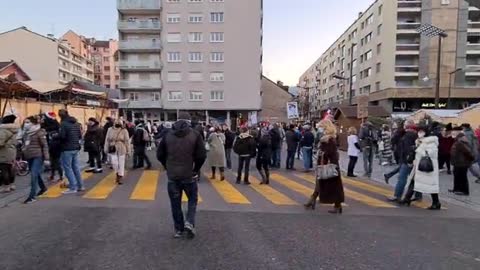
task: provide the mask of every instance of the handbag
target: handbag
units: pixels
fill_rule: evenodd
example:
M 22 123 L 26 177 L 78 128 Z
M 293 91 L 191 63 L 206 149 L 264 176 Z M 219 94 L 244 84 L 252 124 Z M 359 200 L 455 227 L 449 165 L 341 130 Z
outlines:
M 330 163 L 330 160 L 327 164 L 323 164 L 324 158 L 324 152 L 320 152 L 321 158 L 321 162 L 319 162 L 323 165 L 317 165 L 316 170 L 316 180 L 318 181 L 322 181 L 334 178 L 339 176 L 339 173 L 337 169 L 337 165 L 335 164 Z
M 433 172 L 434 170 L 433 162 L 429 156 L 427 151 L 425 151 L 425 153 L 426 155 L 421 158 L 419 162 L 418 169 L 419 171 L 427 173 Z
M 117 153 L 116 152 L 117 150 L 115 144 L 117 142 L 119 135 L 120 137 L 121 130 L 117 135 L 116 137 L 113 145 L 109 145 L 108 149 L 108 153 L 111 154 Z

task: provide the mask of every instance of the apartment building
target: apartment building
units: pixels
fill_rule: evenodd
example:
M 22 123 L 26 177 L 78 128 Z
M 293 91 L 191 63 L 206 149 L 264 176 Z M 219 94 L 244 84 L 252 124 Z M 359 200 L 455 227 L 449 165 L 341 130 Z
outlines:
M 140 118 L 154 121 L 175 120 L 179 110 L 187 110 L 200 121 L 230 123 L 247 116 L 248 112 L 261 110 L 261 81 L 263 5 L 262 0 L 236 1 L 226 0 L 117 0 L 119 16 L 120 87 L 124 95 L 129 101 L 123 107 L 128 118 Z
M 119 69 L 118 52 L 118 41 L 113 39 L 107 40 L 100 40 L 90 39 L 91 49 L 92 58 L 94 63 L 94 83 L 102 86 L 108 88 L 115 89 L 119 88 L 120 73 Z
M 322 111 L 343 104 L 348 104 L 350 99 L 350 79 L 352 83 L 352 102 L 355 106 L 358 95 L 368 95 L 370 105 L 380 105 L 392 112 L 409 112 L 424 108 L 433 108 L 434 104 L 437 69 L 438 37 L 428 37 L 416 32 L 422 24 L 430 24 L 444 30 L 448 36 L 442 39 L 440 83 L 440 108 L 446 108 L 449 91 L 451 98 L 451 108 L 461 108 L 480 101 L 480 19 L 480 10 L 468 4 L 465 0 L 376 0 L 366 11 L 362 12 L 354 22 L 309 68 L 299 79 L 299 85 L 308 91 L 311 103 L 310 110 L 313 117 L 319 117 Z
M 93 82 L 93 62 L 83 47 L 84 43 L 70 43 L 64 39 L 57 39 L 50 35 L 46 36 L 30 31 L 25 27 L 21 27 L 0 34 L 0 59 L 13 60 L 20 65 L 25 72 L 30 76 L 32 80 L 67 83 L 74 79 L 89 82 Z M 72 38 L 71 33 L 67 33 L 69 38 Z

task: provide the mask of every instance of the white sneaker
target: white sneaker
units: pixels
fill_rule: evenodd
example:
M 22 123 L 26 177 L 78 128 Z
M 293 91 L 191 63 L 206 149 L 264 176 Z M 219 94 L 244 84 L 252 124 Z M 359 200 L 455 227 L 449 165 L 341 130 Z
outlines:
M 187 222 L 186 222 L 184 227 L 185 229 L 185 231 L 187 238 L 192 239 L 195 237 L 195 230 L 193 225 Z
M 77 193 L 77 190 L 69 190 L 71 189 L 64 191 L 61 193 L 65 195 L 73 194 Z

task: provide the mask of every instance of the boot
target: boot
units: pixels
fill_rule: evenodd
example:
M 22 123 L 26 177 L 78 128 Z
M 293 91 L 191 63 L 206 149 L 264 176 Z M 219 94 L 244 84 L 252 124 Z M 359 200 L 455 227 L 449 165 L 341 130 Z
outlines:
M 304 206 L 307 210 L 310 209 L 314 210 L 315 208 L 316 203 L 316 199 L 317 195 L 315 194 L 311 195 L 311 196 L 309 200 L 305 205 L 304 203 Z
M 334 209 L 330 210 L 328 210 L 329 213 L 334 214 L 342 214 L 343 210 L 341 206 L 339 207 L 334 207 Z
M 260 184 L 261 185 L 266 184 L 266 177 L 264 173 L 262 172 L 264 171 L 259 171 L 260 177 L 261 175 L 262 180 Z
M 122 179 L 123 177 L 117 174 L 116 181 L 116 182 L 118 185 L 122 185 L 123 184 Z
M 223 171 L 220 171 L 220 173 L 221 179 L 219 180 L 224 181 L 225 179 L 225 175 Z
M 212 168 L 212 174 L 210 179 L 212 179 L 212 180 L 216 178 L 216 170 L 215 169 L 217 168 L 213 167 Z
M 437 204 L 433 204 L 428 208 L 426 209 L 431 210 L 441 210 L 441 204 L 439 203 Z
M 270 173 L 268 172 L 266 172 L 266 184 L 269 185 Z

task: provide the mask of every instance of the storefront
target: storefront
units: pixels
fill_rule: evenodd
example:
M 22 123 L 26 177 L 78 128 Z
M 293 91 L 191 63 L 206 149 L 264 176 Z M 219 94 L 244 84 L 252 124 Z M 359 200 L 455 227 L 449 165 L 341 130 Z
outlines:
M 392 103 L 392 112 L 413 112 L 422 109 L 435 109 L 435 99 L 394 99 Z M 480 99 L 451 99 L 451 107 L 449 109 L 463 109 L 468 107 L 473 104 L 480 102 Z M 447 99 L 441 99 L 439 105 L 439 109 L 447 109 L 447 106 Z

